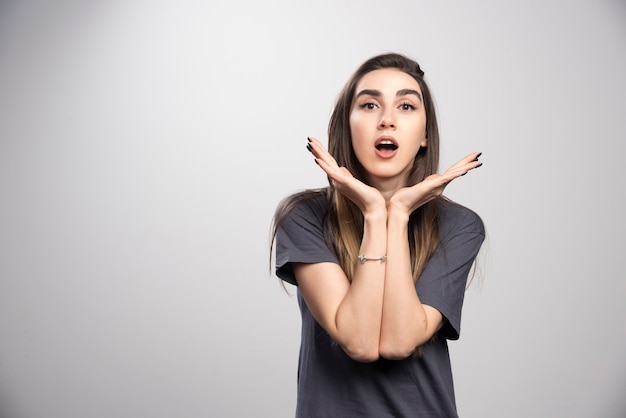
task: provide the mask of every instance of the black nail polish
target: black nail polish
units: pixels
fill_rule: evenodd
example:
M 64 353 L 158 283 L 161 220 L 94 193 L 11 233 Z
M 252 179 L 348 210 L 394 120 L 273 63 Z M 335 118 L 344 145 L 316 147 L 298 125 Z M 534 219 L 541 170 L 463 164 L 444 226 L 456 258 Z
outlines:
M 482 154 L 482 152 L 481 152 L 475 157 L 474 161 L 478 161 L 478 159 Z
M 319 163 L 317 159 L 318 158 L 314 159 L 314 161 L 318 166 L 319 164 Z
M 309 137 L 307 137 L 308 142 L 311 142 L 311 138 Z
M 480 164 L 476 166 L 476 168 L 480 167 L 484 164 L 481 162 Z
M 306 147 L 309 152 L 312 152 L 312 148 L 311 148 L 310 144 L 306 144 L 308 145 Z

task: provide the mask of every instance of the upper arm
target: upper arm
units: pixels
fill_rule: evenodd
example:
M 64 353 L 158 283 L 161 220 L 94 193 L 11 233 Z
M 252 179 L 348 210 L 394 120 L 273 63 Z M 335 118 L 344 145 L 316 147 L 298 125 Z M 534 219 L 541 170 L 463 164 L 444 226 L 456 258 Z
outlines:
M 422 303 L 436 309 L 442 316 L 440 328 L 444 337 L 450 339 L 458 339 L 460 331 L 461 313 L 468 278 L 473 263 L 484 239 L 484 227 L 479 217 L 473 213 L 465 210 L 461 219 L 456 219 L 456 223 L 442 225 L 447 231 L 439 248 L 428 262 L 417 283 L 416 289 Z
M 443 327 L 445 319 L 442 313 L 437 309 L 429 305 L 423 304 L 423 308 L 425 313 L 427 324 L 426 332 L 424 333 L 424 337 L 425 341 L 421 342 L 423 343 L 431 339 L 434 335 L 437 332 Z
M 344 272 L 338 264 L 330 262 L 324 262 L 320 263 L 293 263 L 292 267 L 301 293 L 307 306 L 316 320 L 331 336 L 336 341 L 340 343 L 340 337 L 337 330 L 336 317 L 339 307 L 349 290 L 350 284 Z

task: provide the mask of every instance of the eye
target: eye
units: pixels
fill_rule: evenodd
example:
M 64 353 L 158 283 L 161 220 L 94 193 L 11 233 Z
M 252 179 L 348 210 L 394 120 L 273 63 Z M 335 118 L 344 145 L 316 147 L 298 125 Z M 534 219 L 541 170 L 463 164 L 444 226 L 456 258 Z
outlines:
M 416 108 L 416 106 L 409 102 L 405 102 L 400 105 L 400 109 L 406 111 L 415 110 Z
M 368 110 L 374 110 L 377 106 L 375 103 L 371 102 L 366 102 L 359 105 L 360 108 Z

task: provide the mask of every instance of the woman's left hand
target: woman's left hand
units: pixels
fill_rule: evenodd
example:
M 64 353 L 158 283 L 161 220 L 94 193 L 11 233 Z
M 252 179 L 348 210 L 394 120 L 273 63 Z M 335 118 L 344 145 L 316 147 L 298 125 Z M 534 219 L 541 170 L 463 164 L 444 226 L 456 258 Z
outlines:
M 416 209 L 437 197 L 441 196 L 446 186 L 453 180 L 482 165 L 478 159 L 482 153 L 474 152 L 465 157 L 452 166 L 442 174 L 433 174 L 427 177 L 421 182 L 409 187 L 401 188 L 394 194 L 390 200 L 389 207 L 403 211 L 408 216 Z

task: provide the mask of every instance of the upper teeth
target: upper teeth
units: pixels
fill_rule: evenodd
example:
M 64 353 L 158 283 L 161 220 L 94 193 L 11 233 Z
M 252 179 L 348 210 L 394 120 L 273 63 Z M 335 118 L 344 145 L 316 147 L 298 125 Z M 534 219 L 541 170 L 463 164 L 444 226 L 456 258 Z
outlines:
M 379 143 L 382 144 L 389 145 L 393 145 L 393 142 L 390 140 L 383 140 Z

